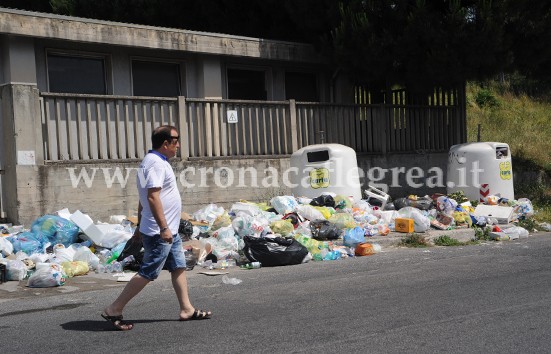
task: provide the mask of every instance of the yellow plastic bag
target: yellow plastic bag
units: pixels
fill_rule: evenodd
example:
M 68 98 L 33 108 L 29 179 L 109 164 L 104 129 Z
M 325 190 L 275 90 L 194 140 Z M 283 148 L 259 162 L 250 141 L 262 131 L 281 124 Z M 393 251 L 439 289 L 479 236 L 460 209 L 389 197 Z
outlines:
M 350 198 L 350 197 L 343 195 L 336 195 L 334 198 L 336 208 L 341 209 L 351 209 L 352 207 L 352 202 Z
M 88 274 L 87 273 L 89 272 L 89 267 L 87 262 L 81 261 L 65 261 L 67 262 L 62 262 L 61 265 L 67 277 L 71 277 Z
M 228 211 L 224 211 L 224 213 L 218 216 L 213 223 L 210 231 L 214 231 L 219 229 L 223 227 L 226 227 L 231 225 L 232 221 L 230 217 L 227 212 Z
M 337 227 L 342 228 L 340 229 L 349 228 L 353 228 L 357 226 L 357 225 L 352 215 L 348 213 L 334 213 L 328 220 L 333 223 L 337 225 Z
M 325 219 L 329 219 L 334 213 L 336 211 L 332 208 L 319 206 L 314 206 L 312 207 L 321 212 Z
M 467 224 L 469 227 L 472 226 L 472 221 L 469 214 L 466 212 L 455 211 L 453 214 L 454 222 L 455 220 L 456 225 L 463 225 Z
M 286 220 L 278 220 L 271 223 L 270 226 L 271 230 L 275 233 L 281 234 L 282 236 L 286 236 L 290 234 L 294 231 L 294 226 L 289 219 L 284 219 Z

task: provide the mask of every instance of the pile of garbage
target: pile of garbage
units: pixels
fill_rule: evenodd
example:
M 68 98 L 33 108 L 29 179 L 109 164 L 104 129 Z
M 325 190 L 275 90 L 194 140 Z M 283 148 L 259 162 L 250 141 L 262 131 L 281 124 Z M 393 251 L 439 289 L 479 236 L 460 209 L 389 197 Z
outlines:
M 209 204 L 190 215 L 183 213 L 179 231 L 183 239 L 189 270 L 196 265 L 213 269 L 254 263 L 266 267 L 298 264 L 310 261 L 333 261 L 350 257 L 371 255 L 380 251 L 380 245 L 368 241 L 371 236 L 387 236 L 390 232 L 423 233 L 432 228 L 443 230 L 472 227 L 491 228 L 495 240 L 512 239 L 528 235 L 528 231 L 519 227 L 501 229 L 497 224 L 505 224 L 531 217 L 535 212 L 529 199 L 513 200 L 492 196 L 475 206 L 459 192 L 452 195 L 436 195 L 420 197 L 414 195 L 377 205 L 376 201 L 358 200 L 343 195 L 323 194 L 316 198 L 285 196 L 274 197 L 268 203 L 236 202 L 227 210 L 215 204 Z M 110 223 L 94 223 L 89 216 L 78 211 L 72 214 L 66 208 L 52 215 L 45 215 L 34 221 L 30 229 L 26 230 L 21 226 L 1 225 L 0 250 L 0 281 L 28 279 L 27 287 L 50 287 L 63 285 L 68 277 L 86 274 L 90 271 L 101 273 L 122 273 L 124 269 L 136 270 L 139 265 L 141 246 L 130 242 L 137 221 L 134 217 L 117 215 L 111 217 Z

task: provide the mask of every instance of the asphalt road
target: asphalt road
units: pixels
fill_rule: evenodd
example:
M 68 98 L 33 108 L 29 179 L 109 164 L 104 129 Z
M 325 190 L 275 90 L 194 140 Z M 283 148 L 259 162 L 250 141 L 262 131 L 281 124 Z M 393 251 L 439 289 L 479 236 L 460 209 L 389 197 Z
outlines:
M 167 277 L 150 284 L 128 307 L 124 317 L 135 322 L 135 328 L 127 332 L 112 331 L 110 325 L 99 316 L 102 308 L 121 291 L 116 283 L 97 290 L 88 289 L 52 295 L 38 292 L 0 299 L 0 352 L 5 353 L 183 353 L 287 353 L 294 352 L 339 353 L 343 352 L 404 353 L 460 352 L 465 353 L 526 353 L 549 352 L 551 339 L 551 234 L 546 233 L 515 241 L 485 243 L 481 245 L 461 247 L 433 247 L 426 249 L 388 249 L 373 256 L 335 261 L 316 262 L 295 266 L 249 270 L 231 269 L 229 276 L 243 280 L 239 285 L 224 285 L 220 276 L 204 276 L 196 269 L 188 275 L 194 306 L 213 310 L 215 316 L 211 320 L 178 322 L 177 302 Z

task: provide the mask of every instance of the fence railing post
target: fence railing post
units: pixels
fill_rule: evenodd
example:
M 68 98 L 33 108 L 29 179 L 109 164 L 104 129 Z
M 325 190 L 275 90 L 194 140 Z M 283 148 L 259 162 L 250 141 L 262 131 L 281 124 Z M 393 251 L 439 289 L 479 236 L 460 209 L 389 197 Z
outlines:
M 388 125 L 388 120 L 386 112 L 386 106 L 383 102 L 381 105 L 380 103 L 380 122 L 378 125 L 378 130 L 381 138 L 380 141 L 381 146 L 380 144 L 381 153 L 386 156 L 387 150 L 387 143 L 388 139 L 389 129 L 387 129 Z M 374 133 L 377 134 L 377 131 Z
M 181 136 L 182 134 L 181 145 L 181 158 L 186 160 L 190 157 L 189 140 L 189 127 L 187 119 L 187 112 L 186 101 L 184 96 L 178 96 L 178 120 L 180 131 Z
M 298 150 L 298 140 L 297 121 L 296 102 L 293 98 L 289 100 L 290 113 L 291 127 L 290 125 L 291 141 L 291 145 L 292 151 L 290 152 L 294 152 Z

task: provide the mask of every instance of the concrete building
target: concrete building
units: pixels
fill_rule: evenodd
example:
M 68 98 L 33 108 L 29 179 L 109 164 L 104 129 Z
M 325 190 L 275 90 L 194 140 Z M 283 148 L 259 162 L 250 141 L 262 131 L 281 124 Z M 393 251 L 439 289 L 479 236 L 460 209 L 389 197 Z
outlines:
M 413 145 L 393 141 L 394 130 L 408 134 L 404 127 L 392 126 L 392 132 L 376 119 L 367 126 L 368 118 L 364 117 L 326 123 L 336 111 L 335 105 L 354 104 L 353 88 L 347 79 L 336 74 L 309 45 L 236 36 L 109 22 L 0 8 L 0 118 L 1 126 L 0 161 L 0 218 L 28 225 L 39 216 L 67 207 L 72 211 L 78 209 L 103 220 L 114 214 L 126 214 L 136 210 L 135 167 L 148 148 L 151 127 L 163 123 L 175 124 L 182 132 L 184 140 L 181 155 L 172 163 L 181 182 L 184 206 L 189 211 L 211 202 L 227 205 L 240 199 L 261 200 L 271 195 L 289 193 L 288 185 L 272 182 L 283 179 L 292 152 L 305 145 L 321 142 L 317 131 L 324 129 L 326 142 L 352 143 L 365 148 L 358 164 L 366 171 L 374 167 L 417 166 L 424 172 L 436 166 L 445 170 L 446 150 L 450 145 L 464 140 L 464 120 L 459 119 L 442 129 L 447 132 L 460 131 L 436 147 L 428 146 L 422 153 Z M 386 175 L 380 182 L 403 181 L 405 175 L 397 177 Z M 239 126 L 224 118 L 232 112 L 239 116 Z M 370 107 L 373 117 L 386 108 Z M 379 130 L 391 134 L 389 138 L 380 140 Z M 373 138 L 364 138 L 368 129 Z M 323 111 L 323 115 L 305 115 Z

